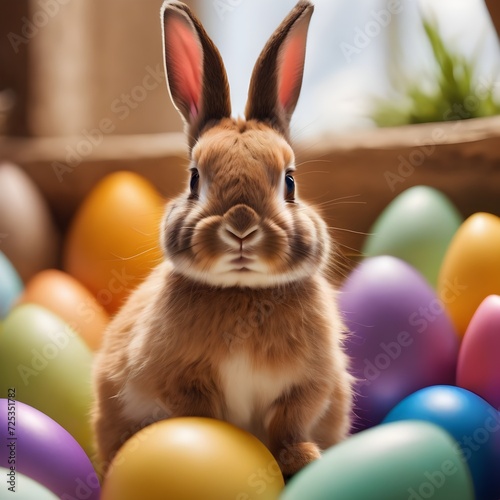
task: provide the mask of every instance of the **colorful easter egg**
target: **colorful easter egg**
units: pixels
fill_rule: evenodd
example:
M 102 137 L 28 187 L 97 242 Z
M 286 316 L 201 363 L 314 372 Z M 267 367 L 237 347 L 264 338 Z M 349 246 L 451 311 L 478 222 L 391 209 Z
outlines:
M 15 400 L 17 390 L 11 389 L 7 394 L 10 399 L 0 399 L 0 434 L 3 446 L 8 451 L 0 453 L 0 465 L 9 469 L 14 466 L 15 471 L 24 474 L 47 488 L 59 497 L 65 499 L 82 498 L 90 500 L 98 500 L 100 489 L 99 482 L 90 460 L 81 447 L 68 431 L 46 415 L 32 407 Z M 40 500 L 43 496 L 33 495 L 30 500 Z M 19 484 L 19 494 L 23 491 Z M 12 497 L 18 498 L 17 494 Z
M 472 318 L 467 329 L 460 348 L 457 370 L 457 385 L 478 394 L 496 408 L 500 408 L 500 295 L 490 295 L 482 302 Z
M 71 433 L 88 454 L 92 454 L 92 439 L 89 418 L 89 413 L 91 406 L 91 370 L 92 356 L 87 346 L 80 336 L 58 317 L 51 312 L 37 305 L 27 304 L 15 308 L 4 321 L 0 338 L 0 394 L 7 394 L 10 388 L 15 388 L 17 400 L 34 407 L 49 416 Z
M 55 266 L 58 261 L 60 236 L 54 225 L 47 203 L 37 187 L 30 178 L 21 168 L 9 163 L 0 163 L 0 247 L 17 271 L 24 282 L 28 281 L 32 276 L 43 269 Z
M 59 270 L 51 269 L 37 274 L 29 281 L 23 293 L 18 301 L 18 304 L 33 303 L 40 305 L 53 312 L 61 318 L 81 336 L 93 352 L 100 347 L 102 335 L 109 321 L 109 317 L 106 311 L 86 288 L 70 275 Z
M 356 499 L 383 500 L 419 500 L 431 498 L 435 500 L 473 500 L 474 496 L 469 472 L 460 454 L 456 452 L 456 443 L 445 431 L 434 425 L 426 422 L 400 422 L 375 427 L 364 431 L 329 449 L 324 453 L 322 458 L 306 467 L 290 480 L 279 500 L 352 500 Z
M 476 213 L 468 218 L 461 226 L 452 240 L 443 262 L 438 281 L 438 293 L 443 299 L 459 336 L 463 336 L 474 313 L 484 299 L 489 295 L 500 294 L 500 218 L 488 213 Z
M 458 341 L 452 325 L 440 301 L 426 280 L 408 264 L 392 256 L 382 256 L 366 259 L 351 274 L 342 287 L 339 304 L 349 331 L 345 346 L 351 359 L 351 372 L 358 378 L 354 429 L 358 430 L 380 423 L 390 409 L 405 397 L 419 389 L 430 385 L 454 383 L 458 349 Z
M 400 258 L 415 267 L 435 287 L 442 261 L 452 238 L 463 220 L 457 209 L 446 196 L 436 189 L 426 186 L 415 186 L 398 195 L 386 208 L 378 218 L 370 230 L 362 251 L 365 256 L 391 255 Z
M 5 317 L 13 306 L 23 291 L 23 284 L 17 272 L 4 254 L 0 250 L 0 319 Z
M 139 175 L 129 172 L 117 172 L 106 177 L 94 188 L 84 201 L 73 220 L 65 243 L 64 260 L 64 268 L 92 292 L 97 299 L 111 314 L 115 313 L 133 288 L 135 288 L 160 260 L 162 256 L 159 245 L 159 227 L 163 209 L 163 200 L 153 185 Z
M 500 466 L 500 413 L 484 400 L 471 392 L 461 388 L 450 386 L 435 386 L 422 389 L 404 399 L 388 414 L 384 422 L 394 422 L 402 420 L 423 420 L 440 426 L 454 437 L 471 472 L 477 500 L 497 500 L 500 496 L 500 480 L 498 473 Z
M 275 500 L 283 488 L 284 482 L 278 464 L 264 445 L 254 436 L 226 422 L 206 418 L 186 417 L 160 421 L 141 430 L 124 444 L 112 462 L 103 489 L 102 500 L 136 500 L 143 497 L 152 500 L 169 498 L 179 500 L 208 499 L 218 500 L 227 499 L 250 499 Z

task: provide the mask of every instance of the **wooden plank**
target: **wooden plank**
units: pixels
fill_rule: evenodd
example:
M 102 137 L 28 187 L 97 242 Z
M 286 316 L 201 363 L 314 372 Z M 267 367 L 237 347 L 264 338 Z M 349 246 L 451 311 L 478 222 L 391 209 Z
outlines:
M 395 196 L 413 185 L 424 184 L 436 187 L 449 196 L 465 217 L 480 210 L 500 215 L 500 116 L 456 122 L 416 125 L 392 129 L 378 129 L 354 132 L 343 135 L 326 135 L 309 142 L 296 144 L 298 169 L 297 180 L 301 196 L 320 205 L 328 222 L 347 255 L 355 255 L 361 248 L 364 236 L 377 216 Z M 66 139 L 0 139 L 0 156 L 23 166 L 39 186 L 49 201 L 60 225 L 65 228 L 82 199 L 99 179 L 113 171 L 126 169 L 138 172 L 150 179 L 167 198 L 175 196 L 185 186 L 187 165 L 186 148 L 183 135 L 175 133 L 125 136 L 108 136 L 74 167 L 58 173 L 55 162 L 65 165 L 69 147 L 74 152 L 85 139 L 81 137 Z
M 29 61 L 28 54 L 29 40 L 26 36 L 26 25 L 25 20 L 29 14 L 29 0 L 18 0 L 2 6 L 0 18 L 0 91 L 2 95 L 0 109 L 0 133 L 4 133 L 20 135 L 29 135 L 27 118 L 29 81 Z
M 490 13 L 491 18 L 496 30 L 500 37 L 500 3 L 496 0 L 485 0 L 485 2 L 487 6 Z
M 465 217 L 480 210 L 500 215 L 500 116 L 486 119 L 470 120 L 461 122 L 418 125 L 392 129 L 381 129 L 355 134 L 356 136 L 321 141 L 301 152 L 301 157 L 305 157 L 307 163 L 300 169 L 303 173 L 296 181 L 304 184 L 307 198 L 326 204 L 325 215 L 331 227 L 338 228 L 335 232 L 341 244 L 346 245 L 345 253 L 352 255 L 358 252 L 370 227 L 380 213 L 394 197 L 411 186 L 423 184 L 433 186 L 449 196 Z

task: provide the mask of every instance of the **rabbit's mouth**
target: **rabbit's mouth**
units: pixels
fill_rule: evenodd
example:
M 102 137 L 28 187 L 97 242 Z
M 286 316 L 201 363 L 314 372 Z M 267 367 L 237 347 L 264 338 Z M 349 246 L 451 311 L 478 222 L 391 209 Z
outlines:
M 238 266 L 236 270 L 248 270 L 246 271 L 250 270 L 244 266 L 250 264 L 254 262 L 254 259 L 246 257 L 242 255 L 232 260 L 231 259 L 230 263 L 236 265 L 234 266 Z
M 250 266 L 255 263 L 255 259 L 247 257 L 240 255 L 240 256 L 231 260 L 230 264 L 236 266 L 230 272 L 244 273 L 248 273 L 255 272 L 255 270 L 251 269 Z

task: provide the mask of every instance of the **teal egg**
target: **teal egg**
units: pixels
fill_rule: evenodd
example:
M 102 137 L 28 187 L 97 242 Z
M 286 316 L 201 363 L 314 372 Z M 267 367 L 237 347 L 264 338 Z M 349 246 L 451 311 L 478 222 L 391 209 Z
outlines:
M 392 201 L 379 216 L 370 230 L 362 251 L 364 256 L 392 255 L 405 261 L 421 272 L 431 285 L 435 287 L 442 260 L 452 238 L 463 221 L 462 217 L 457 209 L 445 195 L 436 189 L 426 186 L 415 186 L 403 192 Z
M 383 500 L 417 500 L 425 498 L 436 500 L 475 500 L 470 474 L 456 443 L 449 434 L 439 427 L 427 422 L 407 421 L 381 425 L 359 433 L 326 451 L 321 459 L 307 466 L 290 481 L 281 495 L 279 500 L 352 500 L 356 499 Z
M 17 272 L 4 254 L 0 250 L 0 319 L 4 318 L 10 310 L 16 300 L 20 295 L 23 289 L 23 284 Z
M 384 420 L 385 423 L 407 420 L 417 420 L 426 421 L 439 426 L 450 434 L 457 442 L 461 449 L 471 474 L 477 500 L 498 500 L 500 496 L 500 479 L 497 474 L 500 467 L 500 413 L 486 401 L 474 393 L 460 387 L 442 385 L 423 388 L 410 395 L 397 404 L 388 414 Z
M 0 339 L 0 394 L 7 395 L 9 388 L 15 388 L 16 399 L 37 409 L 53 419 L 63 427 L 73 436 L 89 455 L 93 453 L 92 438 L 89 417 L 91 406 L 91 374 L 92 354 L 80 336 L 55 314 L 37 305 L 27 304 L 16 307 L 3 321 Z

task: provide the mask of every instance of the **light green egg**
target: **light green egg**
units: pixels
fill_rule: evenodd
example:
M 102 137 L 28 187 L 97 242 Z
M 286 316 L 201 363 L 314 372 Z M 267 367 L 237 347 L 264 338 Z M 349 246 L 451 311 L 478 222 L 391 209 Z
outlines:
M 469 471 L 455 441 L 450 435 L 436 425 L 419 421 L 407 421 L 381 425 L 359 433 L 326 451 L 321 459 L 309 465 L 296 475 L 285 488 L 279 500 L 419 500 L 431 498 L 435 500 L 474 500 L 473 488 Z
M 415 186 L 403 192 L 392 201 L 379 216 L 370 230 L 362 250 L 363 256 L 391 255 L 402 259 L 420 271 L 432 286 L 436 285 L 439 270 L 446 251 L 453 236 L 463 221 L 463 218 L 449 199 L 442 192 L 427 186 Z
M 14 476 L 8 476 L 9 470 L 4 468 L 0 467 L 0 474 L 3 479 L 2 489 L 0 491 L 0 498 L 11 498 L 14 500 L 57 500 L 58 497 L 44 486 L 25 475 L 20 473 L 16 470 Z M 5 496 L 2 496 L 3 491 L 6 491 Z
M 0 394 L 6 395 L 9 388 L 15 388 L 17 399 L 43 412 L 61 425 L 75 438 L 88 454 L 92 455 L 92 441 L 89 414 L 91 406 L 91 372 L 92 354 L 78 334 L 56 315 L 39 306 L 29 304 L 16 307 L 4 320 L 0 340 Z

